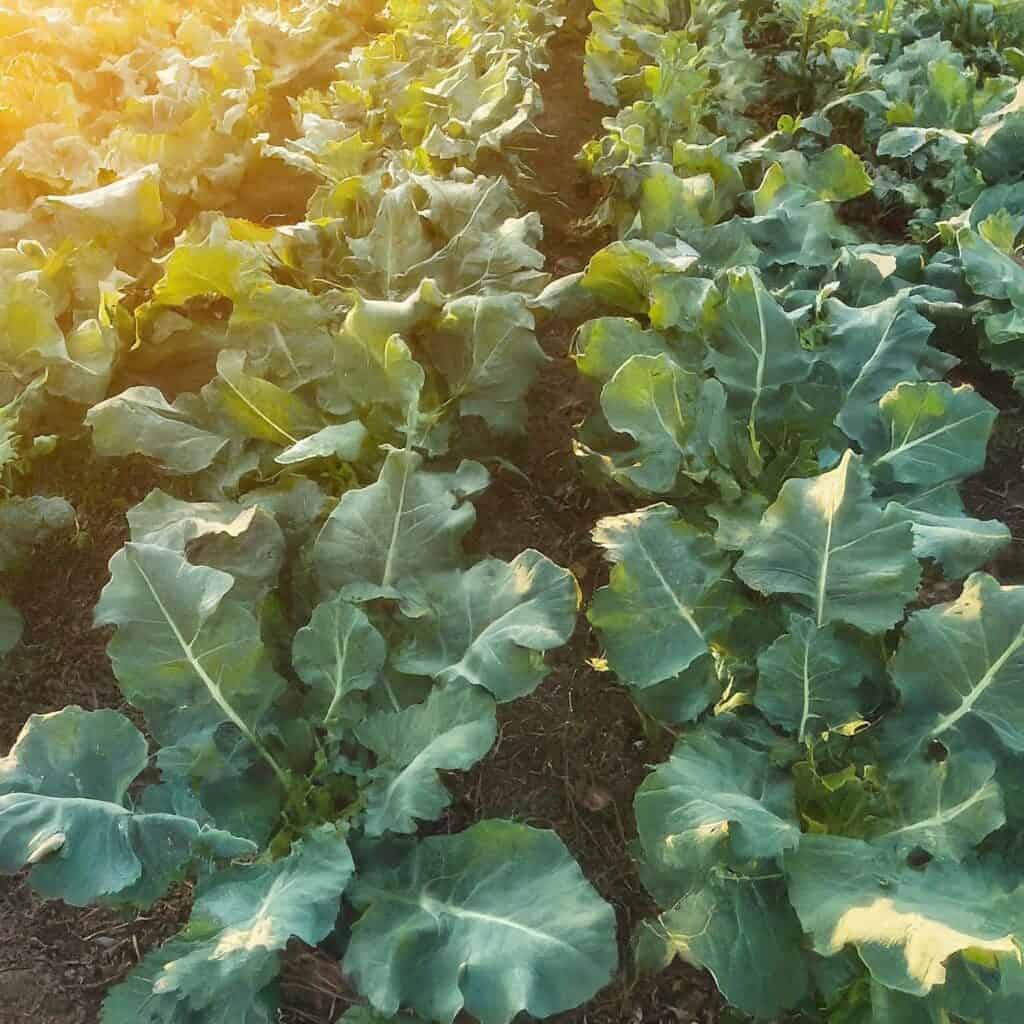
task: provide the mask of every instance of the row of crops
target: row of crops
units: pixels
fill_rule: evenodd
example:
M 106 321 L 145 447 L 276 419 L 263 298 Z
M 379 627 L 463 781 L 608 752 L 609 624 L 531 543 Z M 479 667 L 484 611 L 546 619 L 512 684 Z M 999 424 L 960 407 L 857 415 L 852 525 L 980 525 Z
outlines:
M 1007 372 L 1021 390 L 1023 266 L 1015 247 L 1024 219 L 1021 14 L 1014 5 L 802 2 L 723 3 L 599 3 L 587 51 L 587 81 L 595 97 L 618 110 L 581 158 L 608 187 L 597 217 L 621 239 L 598 253 L 572 288 L 611 314 L 587 321 L 576 338 L 577 360 L 596 395 L 577 444 L 587 470 L 635 495 L 637 511 L 600 521 L 594 535 L 613 567 L 588 612 L 614 671 L 646 713 L 682 732 L 670 757 L 636 792 L 637 856 L 644 883 L 663 911 L 636 936 L 640 963 L 656 970 L 677 955 L 709 969 L 729 1003 L 760 1020 L 792 1013 L 833 1022 L 1007 1022 L 1024 1013 L 1022 854 L 1024 751 L 1024 593 L 978 570 L 1011 541 L 1005 525 L 967 516 L 957 485 L 982 468 L 997 409 L 970 387 L 944 381 L 961 360 Z M 935 605 L 934 583 L 966 578 L 958 600 Z
M 660 971 L 676 957 L 709 970 L 728 1003 L 753 1019 L 862 1024 L 1016 1024 L 1024 1011 L 1024 593 L 981 570 L 1011 543 L 1006 525 L 967 514 L 959 485 L 982 468 L 998 409 L 963 380 L 987 366 L 1024 395 L 1024 106 L 1024 15 L 1013 4 L 906 0 L 597 0 L 586 50 L 587 88 L 611 113 L 579 159 L 604 192 L 588 226 L 613 234 L 581 273 L 551 281 L 520 153 L 541 104 L 537 80 L 564 12 L 557 0 L 293 0 L 264 5 L 209 0 L 195 5 L 22 3 L 0 10 L 0 367 L 2 571 L 76 523 L 66 500 L 29 493 L 69 422 L 85 422 L 99 458 L 145 457 L 166 483 L 126 513 L 131 538 L 115 555 L 95 612 L 121 692 L 140 717 L 75 707 L 31 718 L 0 767 L 0 869 L 71 905 L 150 906 L 183 876 L 197 879 L 191 921 L 106 996 L 104 1024 L 258 1024 L 278 1019 L 281 957 L 293 937 L 335 955 L 360 1002 L 345 1013 L 347 1023 L 552 1015 L 586 1002 L 619 968 L 615 920 L 554 832 L 491 819 L 454 834 L 416 835 L 452 802 L 442 773 L 470 769 L 496 742 L 496 706 L 533 693 L 576 626 L 580 591 L 571 573 L 532 549 L 508 562 L 467 553 L 475 505 L 509 437 L 530 431 L 525 396 L 545 366 L 534 317 L 580 323 L 571 347 L 590 405 L 573 441 L 585 479 L 636 507 L 594 525 L 611 572 L 586 609 L 611 672 L 677 745 L 636 791 L 634 859 L 659 912 L 632 935 L 633 969 Z M 23 633 L 18 609 L 2 603 L 0 638 L 10 652 Z

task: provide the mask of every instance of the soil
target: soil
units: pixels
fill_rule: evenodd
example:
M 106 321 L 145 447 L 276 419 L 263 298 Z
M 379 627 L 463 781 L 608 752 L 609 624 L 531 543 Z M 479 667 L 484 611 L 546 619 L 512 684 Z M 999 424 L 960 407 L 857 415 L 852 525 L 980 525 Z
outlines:
M 432 831 L 457 831 L 482 818 L 504 817 L 555 830 L 618 917 L 622 964 L 629 964 L 628 941 L 635 924 L 654 911 L 626 851 L 634 830 L 632 794 L 651 766 L 664 758 L 671 737 L 649 734 L 625 692 L 587 662 L 598 652 L 582 619 L 570 645 L 550 656 L 551 675 L 533 696 L 500 708 L 500 734 L 490 755 L 469 773 L 449 775 L 453 806 Z M 28 622 L 24 643 L 0 667 L 0 750 L 8 748 L 28 715 L 76 703 L 88 708 L 116 707 L 126 712 L 104 651 L 108 633 L 92 628 L 92 610 L 107 578 L 107 561 L 126 539 L 125 512 L 159 481 L 144 464 L 95 460 L 85 438 L 70 441 L 47 465 L 46 477 L 33 482 L 38 493 L 63 493 L 77 509 L 80 533 L 38 555 L 11 595 Z M 470 541 L 482 552 L 507 559 L 532 546 L 575 572 L 586 598 L 607 576 L 589 533 L 598 517 L 626 510 L 612 494 L 584 488 L 571 451 L 572 432 L 588 401 L 568 354 L 573 324 L 543 324 L 539 334 L 550 359 L 530 399 L 529 436 L 501 453 L 507 464 L 493 464 L 495 483 L 478 503 L 478 527 Z M 178 930 L 188 914 L 191 893 L 185 884 L 145 913 L 126 916 L 101 908 L 74 908 L 36 898 L 21 875 L 0 880 L 0 1024 L 97 1024 L 103 994 L 153 947 Z M 608 112 L 590 101 L 581 78 L 585 19 L 574 14 L 552 43 L 551 68 L 539 81 L 546 108 L 537 126 L 546 134 L 522 155 L 535 174 L 529 202 L 546 223 L 545 254 L 558 275 L 579 270 L 602 241 L 582 228 L 595 203 L 595 187 L 575 168 L 574 155 Z M 554 1019 L 560 1024 L 713 1024 L 721 1019 L 722 1003 L 709 976 L 679 963 L 657 976 L 633 977 L 627 968 L 588 1004 Z M 1024 420 L 1020 399 L 1000 383 L 990 382 L 986 395 L 1005 409 L 985 472 L 966 487 L 966 500 L 974 515 L 1004 519 L 1016 538 L 1024 537 Z M 283 1019 L 294 1024 L 330 1024 L 354 999 L 333 956 L 295 944 L 289 950 L 282 979 Z M 1019 544 L 994 568 L 1007 583 L 1024 579 L 1023 548 Z

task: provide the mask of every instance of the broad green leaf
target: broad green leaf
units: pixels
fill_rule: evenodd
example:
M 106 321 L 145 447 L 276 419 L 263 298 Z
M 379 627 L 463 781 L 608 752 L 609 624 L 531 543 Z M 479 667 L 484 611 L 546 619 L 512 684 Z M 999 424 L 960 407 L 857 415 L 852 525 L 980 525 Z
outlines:
M 806 380 L 811 370 L 811 355 L 800 344 L 794 324 L 765 288 L 757 272 L 748 267 L 729 271 L 727 292 L 721 316 L 712 337 L 708 362 L 725 387 L 730 406 L 745 418 L 751 439 L 755 443 L 763 428 L 777 422 L 781 387 Z
M 801 742 L 862 719 L 867 710 L 857 689 L 872 669 L 871 663 L 851 633 L 834 623 L 818 628 L 810 618 L 795 616 L 791 622 L 789 632 L 774 642 L 758 659 L 759 674 L 754 703 L 772 723 L 796 734 Z
M 643 174 L 637 206 L 639 220 L 644 237 L 651 238 L 661 235 L 685 235 L 687 228 L 714 222 L 717 210 L 715 182 L 709 173 L 682 177 L 676 174 L 671 165 L 653 161 L 637 169 Z
M 863 445 L 872 441 L 878 442 L 881 426 L 878 413 L 878 401 L 898 383 L 919 379 L 919 366 L 933 328 L 932 324 L 916 312 L 908 296 L 898 295 L 874 305 L 854 309 L 833 298 L 826 305 L 829 321 L 829 343 L 823 355 L 838 371 L 843 394 L 842 405 L 835 423 L 852 439 Z
M 333 339 L 331 332 L 332 310 L 316 296 L 302 289 L 275 283 L 260 286 L 248 296 L 244 305 L 235 305 L 221 347 L 245 351 L 247 367 L 253 376 L 274 383 L 290 392 L 325 376 L 329 371 Z
M 866 457 L 876 472 L 882 466 L 884 475 L 900 483 L 925 487 L 969 476 L 981 470 L 984 465 L 988 439 L 998 410 L 966 384 L 955 388 L 943 382 L 900 383 L 880 400 L 880 414 L 888 436 L 883 445 L 866 449 Z
M 142 803 L 146 810 L 186 813 L 204 822 L 214 822 L 262 846 L 267 842 L 278 823 L 286 793 L 276 781 L 272 770 L 249 741 L 234 728 L 221 725 L 211 725 L 192 732 L 172 746 L 162 746 L 155 758 L 162 782 L 143 791 Z
M 648 315 L 654 328 L 662 329 L 674 326 L 685 327 L 704 322 L 708 308 L 714 301 L 712 283 L 699 278 L 684 276 L 698 261 L 698 252 L 686 243 L 676 240 L 672 248 L 660 248 L 649 241 L 636 239 L 615 242 L 596 253 L 589 262 L 581 282 L 582 287 L 598 299 L 626 313 Z
M 330 500 L 318 483 L 304 476 L 290 475 L 281 478 L 272 485 L 252 488 L 238 498 L 238 503 L 244 507 L 258 507 L 274 517 L 284 534 L 289 548 L 294 550 L 310 538 L 314 528 L 325 518 L 330 506 Z
M 796 149 L 777 154 L 778 160 L 768 168 L 759 187 L 753 194 L 755 215 L 765 215 L 780 207 L 796 208 L 816 199 L 826 202 L 842 202 L 861 196 L 872 189 L 872 181 L 859 157 L 847 145 L 837 144 L 809 159 Z
M 907 855 L 916 850 L 923 850 L 934 857 L 952 860 L 963 860 L 989 835 L 1005 823 L 1002 793 L 995 779 L 996 761 L 985 752 L 972 750 L 957 753 L 942 760 L 917 758 L 903 765 L 889 777 L 895 810 L 892 820 L 883 823 L 877 833 L 876 843 L 890 844 L 900 854 Z
M 724 397 L 719 388 L 718 403 L 713 403 L 713 392 L 718 382 L 706 382 L 702 374 L 682 368 L 668 354 L 655 357 L 638 355 L 625 362 L 601 391 L 601 406 L 610 428 L 633 438 L 636 444 L 625 458 L 617 458 L 618 473 L 635 486 L 650 493 L 666 493 L 674 487 L 680 469 L 699 480 L 706 477 L 713 462 L 713 448 L 704 432 L 708 425 L 719 426 L 726 421 Z
M 164 226 L 164 211 L 160 191 L 160 167 L 151 165 L 101 187 L 68 195 L 52 195 L 45 197 L 44 202 L 53 212 L 62 234 L 112 241 L 158 234 Z
M 415 201 L 416 185 L 411 182 L 403 182 L 382 193 L 373 224 L 369 232 L 361 238 L 349 238 L 349 244 L 357 266 L 361 284 L 382 298 L 394 298 L 402 289 L 405 274 L 432 255 L 433 249 Z
M 596 894 L 555 833 L 498 820 L 482 822 L 459 834 L 365 844 L 357 850 L 358 875 L 349 897 L 361 917 L 355 924 L 343 965 L 346 973 L 377 1010 L 390 1015 L 406 1004 L 426 1018 L 450 1024 L 462 1009 L 485 1024 L 509 1024 L 521 1010 L 541 1018 L 582 1004 L 609 981 L 617 961 L 614 913 Z
M 525 396 L 545 358 L 533 331 L 534 319 L 521 295 L 469 295 L 447 303 L 439 326 L 425 337 L 423 346 L 448 386 L 448 402 L 457 403 L 460 415 L 480 417 L 498 433 L 521 432 L 526 424 Z
M 1020 912 L 978 866 L 970 870 L 950 861 L 932 860 L 922 867 L 910 866 L 903 857 L 871 843 L 834 836 L 803 835 L 798 849 L 784 857 L 790 899 L 817 952 L 832 956 L 851 943 L 876 980 L 893 989 L 922 997 L 946 980 L 946 960 L 964 949 L 1015 952 L 1014 931 L 1020 920 Z
M 664 333 L 652 330 L 643 330 L 635 319 L 624 317 L 601 317 L 582 323 L 573 341 L 576 367 L 583 375 L 603 381 L 609 381 L 619 368 L 634 355 L 641 355 L 655 357 L 665 354 L 674 355 L 674 350 Z
M 72 706 L 57 712 L 30 717 L 7 757 L 0 761 L 0 788 L 5 793 L 22 790 L 50 797 L 80 797 L 119 804 L 124 802 L 129 786 L 148 764 L 148 750 L 146 740 L 130 721 L 118 712 L 106 709 L 91 712 Z
M 659 922 L 673 951 L 689 963 L 708 969 L 728 1003 L 759 1019 L 768 1019 L 802 1001 L 808 988 L 800 925 L 788 901 L 785 886 L 777 879 L 765 879 L 727 873 L 711 877 L 659 917 Z
M 757 532 L 762 517 L 769 504 L 768 500 L 762 495 L 752 490 L 743 493 L 738 501 L 730 503 L 720 502 L 707 505 L 708 514 L 719 524 L 714 536 L 719 547 L 731 551 L 743 551 Z
M 486 470 L 475 462 L 463 461 L 453 473 L 422 469 L 423 457 L 409 449 L 389 451 L 377 483 L 344 494 L 317 539 L 314 554 L 322 587 L 329 592 L 341 590 L 353 598 L 398 597 L 421 577 L 458 567 L 462 561 L 461 542 L 475 520 L 474 507 L 465 498 L 483 489 L 488 481 Z
M 384 665 L 388 649 L 385 640 L 370 622 L 364 612 L 338 595 L 316 606 L 308 624 L 295 634 L 292 649 L 293 665 L 297 674 L 310 689 L 309 704 L 311 711 L 325 726 L 330 734 L 340 734 L 346 724 L 351 695 L 369 689 L 376 681 Z
M 764 215 L 745 218 L 736 225 L 761 254 L 757 262 L 761 268 L 782 267 L 797 267 L 817 270 L 833 264 L 838 246 L 861 240 L 839 222 L 830 204 L 823 201 L 808 202 L 807 190 L 797 189 L 796 195 Z
M 478 176 L 474 179 L 459 181 L 424 175 L 411 175 L 412 179 L 428 197 L 429 203 L 422 213 L 446 240 L 433 254 L 413 267 L 407 278 L 435 278 L 442 291 L 452 295 L 486 291 L 532 294 L 548 276 L 541 273 L 545 260 L 537 247 L 544 232 L 536 211 L 518 217 L 519 206 L 507 179 Z
M 963 227 L 957 234 L 957 241 L 967 283 L 979 294 L 995 299 L 1012 301 L 1015 305 L 1024 304 L 1024 268 L 1009 255 L 998 248 L 991 242 L 969 228 Z
M 322 425 L 315 411 L 298 397 L 269 382 L 244 372 L 246 354 L 236 350 L 225 350 L 217 357 L 217 379 L 203 389 L 203 398 L 235 427 L 254 439 L 267 441 L 286 447 L 296 446 L 300 438 L 316 432 Z
M 327 426 L 304 438 L 274 457 L 276 462 L 285 466 L 316 458 L 334 457 L 343 462 L 355 462 L 359 460 L 368 436 L 366 428 L 358 420 L 342 424 Z
M 869 476 L 859 456 L 847 451 L 836 469 L 812 479 L 795 479 L 785 482 L 775 503 L 767 509 L 756 534 L 734 570 L 744 582 L 760 592 L 798 595 L 819 628 L 831 622 L 844 622 L 870 633 L 882 633 L 901 619 L 904 607 L 914 598 L 921 572 L 913 551 L 910 524 L 888 522 L 872 497 Z
M 797 846 L 800 838 L 792 778 L 772 765 L 766 751 L 749 746 L 740 739 L 699 726 L 678 741 L 669 760 L 657 768 L 638 789 L 634 802 L 638 833 L 645 855 L 655 859 L 661 870 L 671 867 L 673 891 L 653 893 L 662 905 L 668 905 L 696 886 L 714 864 L 739 866 L 753 860 L 776 857 Z
M 276 584 L 285 556 L 285 541 L 281 530 L 272 516 L 261 508 L 254 506 L 247 508 L 233 502 L 185 502 L 156 489 L 127 513 L 132 541 L 170 549 L 186 556 L 192 564 L 206 565 L 228 573 L 236 580 L 231 592 L 234 599 L 259 601 Z
M 985 573 L 974 573 L 966 582 L 958 600 L 916 612 L 909 620 L 892 665 L 892 677 L 903 701 L 897 722 L 901 742 L 914 744 L 937 740 L 949 747 L 957 737 L 968 743 L 980 735 L 994 751 L 1024 752 L 1024 709 L 1019 698 L 1024 670 L 1024 587 L 1002 587 Z M 981 726 L 980 733 L 971 728 Z
M 394 659 L 395 667 L 404 672 L 430 676 L 445 685 L 471 684 L 488 690 L 498 701 L 508 701 L 532 692 L 548 672 L 543 653 L 567 642 L 575 626 L 580 596 L 573 575 L 530 548 L 508 563 L 489 558 L 462 572 L 438 573 L 426 581 L 424 599 L 426 610 L 404 630 L 404 640 Z
M 179 241 L 164 262 L 164 275 L 153 287 L 154 301 L 166 306 L 180 306 L 199 296 L 222 296 L 237 304 L 244 303 L 249 294 L 257 288 L 272 283 L 266 262 L 258 248 L 250 243 L 233 238 L 227 220 L 222 217 L 215 220 L 204 238 L 197 240 Z
M 149 904 L 160 897 L 187 862 L 196 855 L 241 856 L 255 851 L 251 843 L 220 831 L 202 828 L 193 819 L 174 815 L 137 813 L 125 806 L 128 787 L 148 765 L 147 742 L 127 718 L 112 710 L 89 712 L 73 706 L 48 715 L 31 715 L 7 757 L 0 760 L 0 872 L 9 874 L 31 865 L 31 884 L 41 894 L 79 907 L 103 898 Z
M 437 771 L 468 770 L 490 750 L 497 732 L 493 700 L 475 688 L 440 688 L 432 690 L 426 702 L 395 712 L 378 712 L 368 717 L 354 729 L 358 741 L 376 754 L 377 764 L 368 774 L 368 782 L 364 790 L 366 801 L 365 834 L 378 837 L 386 832 L 412 833 L 417 829 L 417 819 L 431 821 L 439 817 L 452 800 Z
M 621 680 L 631 687 L 633 699 L 644 712 L 665 723 L 682 724 L 695 720 L 729 690 L 746 689 L 753 683 L 753 663 L 757 653 L 778 636 L 783 626 L 777 611 L 751 601 L 742 585 L 730 577 L 725 577 L 710 587 L 694 608 L 694 617 L 708 644 L 708 649 L 676 676 L 646 687 L 634 686 L 629 679 Z
M 364 421 L 373 428 L 372 412 L 380 419 L 384 409 L 391 409 L 393 425 L 400 428 L 417 408 L 425 379 L 423 367 L 414 359 L 408 346 L 398 333 L 381 339 L 345 332 L 338 337 L 334 351 L 334 373 L 319 384 L 317 399 L 320 406 L 334 415 L 347 416 L 358 410 L 367 410 Z
M 710 539 L 682 521 L 673 507 L 662 503 L 636 512 L 600 520 L 593 537 L 613 566 L 609 585 L 596 591 L 587 616 L 603 640 L 610 667 L 632 686 L 645 687 L 680 674 L 708 649 L 707 640 L 694 614 L 709 590 L 727 569 L 727 560 Z
M 118 627 L 108 649 L 119 682 L 128 699 L 143 710 L 155 737 L 164 745 L 172 744 L 203 728 L 230 722 L 260 750 L 254 731 L 269 706 L 285 685 L 274 670 L 260 636 L 259 623 L 245 607 L 224 599 L 235 582 L 229 574 L 208 567 L 190 565 L 179 552 L 147 544 L 129 543 L 110 559 L 111 578 L 101 594 L 95 613 L 96 624 Z
M 232 1021 L 248 1024 L 255 1020 L 273 1021 L 273 998 L 266 988 L 278 973 L 280 956 L 292 936 L 314 946 L 334 928 L 341 896 L 353 875 L 353 863 L 346 842 L 333 826 L 322 826 L 292 846 L 290 854 L 272 863 L 266 861 L 228 868 L 211 875 L 200 884 L 189 924 L 183 932 L 148 955 L 124 982 L 113 988 L 104 1003 L 102 1024 L 182 1024 L 199 1019 L 223 1024 Z M 263 1006 L 268 1012 L 266 1016 L 252 1016 Z
M 830 147 L 809 162 L 807 183 L 817 194 L 820 199 L 830 202 L 843 202 L 865 194 L 872 189 L 872 181 L 861 160 L 847 145 L 837 144 Z
M 959 579 L 992 559 L 1011 542 L 1010 532 L 1004 524 L 996 520 L 979 520 L 967 516 L 955 482 L 945 482 L 913 494 L 897 495 L 897 500 L 889 502 L 885 509 L 886 519 L 910 521 L 914 538 L 914 551 L 918 558 L 932 558 L 940 565 L 948 579 Z
M 163 468 L 171 473 L 181 475 L 196 473 L 210 466 L 214 459 L 229 443 L 226 437 L 201 424 L 201 412 L 192 396 L 181 396 L 171 405 L 158 389 L 150 387 L 132 387 L 92 407 L 86 415 L 86 424 L 92 428 L 93 445 L 99 454 L 105 456 L 123 456 L 138 453 L 158 460 Z

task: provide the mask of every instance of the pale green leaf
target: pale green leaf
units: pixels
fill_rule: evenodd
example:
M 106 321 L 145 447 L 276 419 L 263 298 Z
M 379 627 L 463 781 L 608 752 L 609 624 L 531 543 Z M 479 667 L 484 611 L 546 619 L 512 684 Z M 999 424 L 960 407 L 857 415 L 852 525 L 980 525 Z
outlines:
M 417 829 L 417 819 L 431 820 L 437 819 L 452 800 L 437 771 L 468 770 L 491 749 L 497 731 L 493 700 L 476 688 L 435 688 L 425 702 L 394 712 L 378 712 L 367 717 L 355 730 L 357 740 L 376 754 L 377 764 L 369 773 L 364 790 L 366 802 L 364 829 L 368 836 L 379 836 L 387 832 L 411 833 Z
M 366 428 L 358 420 L 342 424 L 327 426 L 304 438 L 274 457 L 276 462 L 285 466 L 316 458 L 334 457 L 343 462 L 355 462 L 359 460 L 368 436 Z
M 817 953 L 834 955 L 851 943 L 876 979 L 887 987 L 922 997 L 946 980 L 946 962 L 953 954 L 968 949 L 1015 952 L 1014 927 L 1020 920 L 1019 912 L 979 868 L 970 871 L 951 861 L 931 860 L 922 867 L 912 866 L 896 853 L 859 840 L 823 835 L 804 835 L 797 850 L 784 858 L 790 898 L 805 930 L 810 933 Z
M 210 466 L 214 459 L 228 445 L 228 439 L 200 421 L 201 414 L 191 396 L 181 396 L 171 405 L 158 389 L 150 387 L 132 387 L 92 407 L 86 415 L 86 424 L 92 428 L 93 445 L 98 453 L 104 456 L 124 456 L 137 453 L 156 459 L 167 472 L 180 475 L 196 473 Z
M 308 624 L 295 634 L 292 649 L 293 666 L 299 676 L 311 690 L 308 702 L 311 710 L 331 734 L 339 734 L 345 725 L 352 694 L 369 689 L 376 681 L 383 667 L 387 652 L 386 642 L 361 609 L 337 596 L 316 606 Z
M 758 659 L 759 676 L 754 702 L 771 722 L 797 735 L 801 742 L 824 733 L 862 719 L 868 711 L 857 689 L 871 671 L 872 664 L 851 633 L 834 623 L 818 628 L 810 618 L 795 616 L 791 622 L 789 632 L 774 642 Z
M 102 1024 L 179 1024 L 200 1019 L 218 1024 L 234 1021 L 244 1024 L 273 1020 L 273 996 L 266 989 L 278 973 L 281 954 L 292 936 L 314 946 L 333 929 L 341 897 L 353 874 L 353 862 L 344 838 L 331 826 L 322 826 L 294 845 L 289 855 L 276 861 L 229 867 L 210 876 L 200 884 L 187 929 L 145 957 L 126 980 L 112 989 L 104 1003 Z
M 988 439 L 998 410 L 968 385 L 952 387 L 944 382 L 901 383 L 881 399 L 879 410 L 886 435 L 881 445 L 868 447 L 865 454 L 876 473 L 903 484 L 925 487 L 969 476 L 981 470 L 984 465 Z
M 359 599 L 400 596 L 401 591 L 413 585 L 419 577 L 458 567 L 462 561 L 461 541 L 475 521 L 474 507 L 464 499 L 487 485 L 487 471 L 477 463 L 464 461 L 453 473 L 422 469 L 423 457 L 410 450 L 389 451 L 377 483 L 345 493 L 317 538 L 314 555 L 322 586 L 327 591 L 342 591 Z
M 870 633 L 884 632 L 902 617 L 904 607 L 915 597 L 921 571 L 912 549 L 912 535 L 909 523 L 888 522 L 872 497 L 868 474 L 859 456 L 847 451 L 836 469 L 812 479 L 791 479 L 784 484 L 777 499 L 765 513 L 758 530 L 735 570 L 742 580 L 760 592 L 792 594 L 800 598 L 819 627 L 831 622 L 844 622 Z
M 573 575 L 530 548 L 508 563 L 488 558 L 463 572 L 439 573 L 427 580 L 423 597 L 426 611 L 409 624 L 393 664 L 402 672 L 431 676 L 443 684 L 471 684 L 486 689 L 501 702 L 531 693 L 549 671 L 542 654 L 567 642 L 574 629 L 580 596 Z
M 614 913 L 596 894 L 555 833 L 498 820 L 480 823 L 459 834 L 366 844 L 357 850 L 359 872 L 349 898 L 360 913 L 343 964 L 346 974 L 378 1010 L 389 1015 L 408 1004 L 424 1017 L 450 1024 L 462 1009 L 485 1024 L 509 1024 L 521 1010 L 540 1018 L 580 1005 L 609 981 L 617 961 Z
M 661 503 L 636 512 L 600 520 L 593 536 L 613 565 L 609 586 L 597 590 L 587 615 L 598 632 L 605 647 L 610 667 L 632 686 L 644 687 L 678 675 L 707 649 L 707 640 L 695 614 L 704 596 L 726 570 L 728 562 L 709 537 L 682 522 L 674 508 Z

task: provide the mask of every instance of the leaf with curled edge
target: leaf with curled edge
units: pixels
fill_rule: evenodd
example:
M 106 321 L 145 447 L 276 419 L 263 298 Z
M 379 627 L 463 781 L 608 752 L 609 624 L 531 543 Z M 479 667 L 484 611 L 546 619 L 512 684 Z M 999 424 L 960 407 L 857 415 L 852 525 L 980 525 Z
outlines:
M 368 772 L 363 791 L 366 801 L 364 831 L 367 836 L 380 836 L 386 832 L 409 833 L 416 831 L 417 820 L 436 820 L 449 805 L 451 797 L 438 775 L 439 771 L 468 770 L 489 751 L 497 733 L 494 700 L 477 688 L 434 688 L 424 703 L 393 712 L 376 712 L 355 727 L 356 738 L 376 755 L 377 765 Z
M 166 548 L 184 554 L 190 563 L 219 569 L 233 576 L 232 598 L 257 602 L 275 585 L 285 557 L 285 541 L 283 533 L 272 515 L 259 506 L 244 507 L 236 502 L 188 502 L 172 497 L 158 488 L 127 512 L 132 541 Z
M 87 412 L 85 421 L 92 431 L 92 443 L 99 454 L 108 457 L 141 454 L 157 460 L 167 472 L 177 475 L 189 475 L 208 468 L 229 443 L 229 437 L 209 422 L 209 413 L 195 395 L 181 395 L 170 404 L 157 388 L 140 386 L 130 388 L 95 405 Z
M 128 719 L 113 710 L 85 711 L 74 705 L 52 714 L 31 716 L 6 758 L 0 759 L 0 871 L 9 874 L 31 865 L 30 883 L 41 894 L 79 907 L 99 899 L 147 905 L 159 898 L 193 857 L 239 857 L 256 852 L 252 843 L 178 815 L 139 813 L 126 804 L 128 788 L 149 763 L 146 740 Z
M 652 893 L 661 905 L 668 907 L 699 883 L 714 865 L 729 865 L 738 868 L 750 861 L 775 858 L 797 846 L 801 838 L 792 777 L 773 765 L 762 740 L 775 741 L 774 735 L 765 726 L 754 744 L 705 724 L 687 733 L 677 742 L 668 761 L 658 766 L 637 789 L 634 806 L 642 855 L 655 869 Z
M 324 939 L 335 926 L 341 896 L 353 876 L 353 862 L 345 839 L 333 825 L 323 825 L 293 844 L 289 854 L 275 861 L 232 866 L 209 875 L 199 884 L 189 923 L 184 931 L 147 955 L 125 980 L 110 990 L 104 1002 L 102 1024 L 180 1024 L 197 1019 L 225 1024 L 267 1024 L 274 1019 L 275 995 L 270 987 L 280 970 L 282 953 L 293 936 L 312 946 Z
M 393 664 L 402 672 L 429 676 L 446 685 L 473 685 L 489 691 L 498 701 L 509 701 L 532 692 L 549 671 L 542 654 L 567 642 L 575 627 L 580 595 L 573 575 L 530 548 L 508 563 L 493 559 L 484 560 L 464 571 L 437 573 L 425 579 L 423 599 L 426 611 L 401 630 L 401 639 Z

